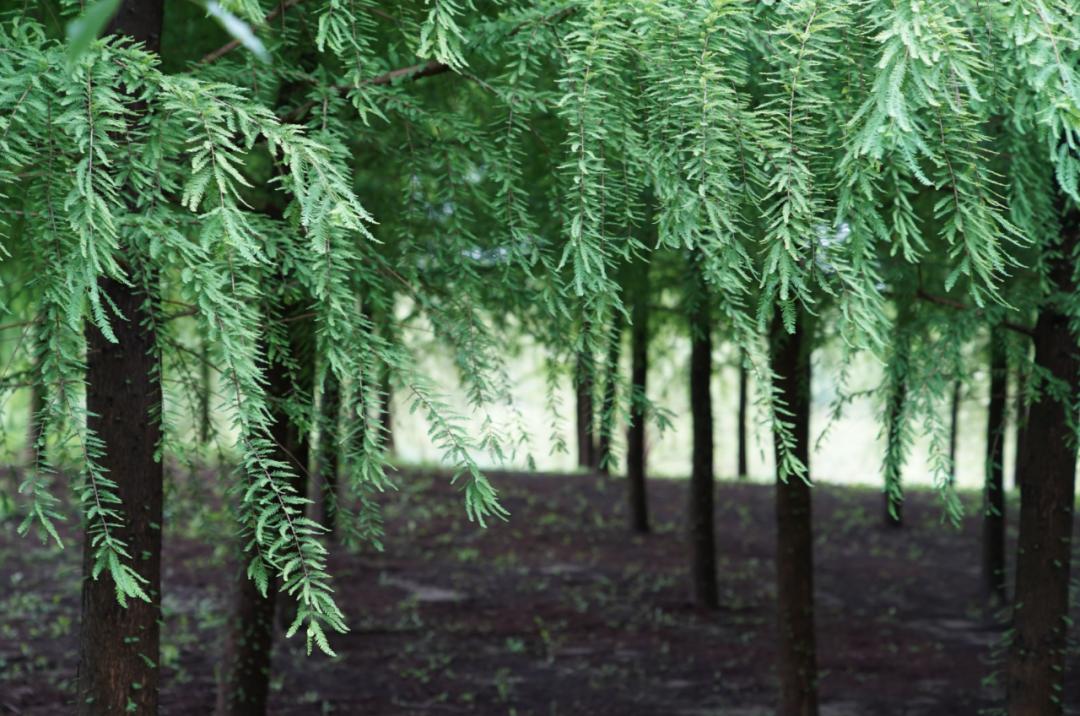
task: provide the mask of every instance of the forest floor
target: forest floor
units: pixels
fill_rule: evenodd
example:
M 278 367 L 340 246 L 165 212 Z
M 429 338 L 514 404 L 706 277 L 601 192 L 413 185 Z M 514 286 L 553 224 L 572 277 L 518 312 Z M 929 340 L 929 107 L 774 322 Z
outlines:
M 654 534 L 634 536 L 625 529 L 623 482 L 613 477 L 491 474 L 512 517 L 483 529 L 465 520 L 461 495 L 441 474 L 411 473 L 399 476 L 400 490 L 385 497 L 386 551 L 335 555 L 331 562 L 339 599 L 353 630 L 331 639 L 339 657 L 305 656 L 300 638 L 276 643 L 271 714 L 626 716 L 763 716 L 774 711 L 774 523 L 771 485 L 724 482 L 717 487 L 717 521 L 721 610 L 709 613 L 688 603 L 687 546 L 681 522 L 686 494 L 683 481 L 650 482 Z M 878 490 L 819 486 L 815 488 L 817 621 L 822 716 L 975 715 L 1000 703 L 1001 610 L 986 607 L 979 591 L 979 521 L 969 516 L 959 530 L 943 522 L 941 504 L 932 492 L 911 492 L 902 530 L 882 527 L 881 494 Z M 15 520 L 0 522 L 0 714 L 61 714 L 70 712 L 77 654 L 79 546 L 60 550 L 15 536 Z M 229 560 L 229 527 L 220 511 L 170 513 L 165 523 L 185 526 L 165 536 L 162 713 L 210 715 L 231 580 L 238 573 Z M 202 475 L 199 480 L 176 480 L 169 504 L 185 504 L 214 480 Z M 1080 700 L 1080 664 L 1073 654 L 1066 693 Z M 976 497 L 966 496 L 969 514 L 975 515 Z

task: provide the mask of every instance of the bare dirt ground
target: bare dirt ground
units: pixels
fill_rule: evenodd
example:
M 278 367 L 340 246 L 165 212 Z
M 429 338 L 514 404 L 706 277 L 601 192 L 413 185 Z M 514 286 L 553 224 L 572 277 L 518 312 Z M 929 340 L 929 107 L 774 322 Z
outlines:
M 721 610 L 699 611 L 687 602 L 687 546 L 681 525 L 686 485 L 675 480 L 650 483 L 655 530 L 650 536 L 631 536 L 624 527 L 623 484 L 617 477 L 492 474 L 512 518 L 482 529 L 466 520 L 460 494 L 439 474 L 400 475 L 401 490 L 385 497 L 387 536 L 384 552 L 337 553 L 331 563 L 339 596 L 353 630 L 331 639 L 339 657 L 305 656 L 299 639 L 276 644 L 271 712 L 275 714 L 509 714 L 547 716 L 753 716 L 772 713 L 775 695 L 772 487 L 722 482 L 716 495 Z M 909 496 L 903 529 L 883 528 L 879 491 L 821 486 L 815 488 L 817 609 L 822 711 L 825 716 L 977 714 L 1000 704 L 1001 610 L 986 606 L 979 592 L 979 523 L 973 515 L 958 529 L 944 523 L 936 495 L 917 492 Z M 15 536 L 15 519 L 0 523 L 0 714 L 69 714 L 76 668 L 80 547 L 74 543 L 63 551 Z M 205 492 L 213 477 L 176 479 L 168 508 L 165 561 L 162 713 L 210 715 L 232 579 L 230 525 L 219 511 L 177 509 Z M 1068 675 L 1069 713 L 1080 713 L 1080 665 L 1074 657 Z

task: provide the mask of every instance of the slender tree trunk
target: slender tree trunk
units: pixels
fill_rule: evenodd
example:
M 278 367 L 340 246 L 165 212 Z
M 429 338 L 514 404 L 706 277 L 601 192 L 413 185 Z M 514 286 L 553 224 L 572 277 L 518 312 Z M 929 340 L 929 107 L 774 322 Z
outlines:
M 612 319 L 611 333 L 609 340 L 605 379 L 600 420 L 600 433 L 598 439 L 598 448 L 597 463 L 600 473 L 606 475 L 610 473 L 612 458 L 612 435 L 616 409 L 619 369 L 624 318 L 622 312 L 616 312 Z
M 45 404 L 45 396 L 43 386 L 39 386 L 35 380 L 31 379 L 30 384 L 30 393 L 27 438 L 27 463 L 32 466 L 36 466 L 39 461 L 39 453 L 41 448 L 38 444 L 43 428 L 42 421 Z M 30 336 L 32 343 L 34 369 L 32 371 L 32 376 L 38 376 L 38 366 L 40 361 L 38 352 L 41 347 L 39 341 L 39 326 L 31 327 Z
M 1041 307 L 1034 332 L 1035 363 L 1068 390 L 1064 399 L 1040 386 L 1039 397 L 1030 405 L 1029 428 L 1020 460 L 1022 483 L 1012 640 L 1007 663 L 1007 711 L 1010 716 L 1045 716 L 1062 714 L 1066 696 L 1063 692 L 1067 643 L 1071 547 L 1077 452 L 1071 427 L 1074 423 L 1073 409 L 1077 395 L 1077 374 L 1080 369 L 1077 337 L 1070 332 L 1069 317 L 1055 298 L 1049 296 Z M 1060 294 L 1071 295 L 1078 289 L 1073 280 L 1073 257 L 1080 241 L 1080 212 L 1066 210 L 1062 217 L 1063 244 L 1058 255 L 1050 259 L 1050 274 Z
M 379 398 L 379 423 L 381 431 L 381 439 L 384 450 L 388 455 L 394 453 L 395 448 L 392 407 L 393 391 L 389 370 L 384 370 Z
M 278 589 L 273 579 L 269 581 L 266 597 L 261 594 L 242 568 L 236 576 L 231 628 L 228 634 L 222 662 L 222 678 L 217 697 L 217 716 L 260 716 L 267 713 L 273 645 L 274 614 Z
M 200 444 L 206 446 L 209 442 L 212 428 L 210 407 L 211 403 L 212 381 L 209 350 L 209 341 L 204 337 L 201 342 L 200 353 L 199 438 Z
M 320 436 L 320 451 L 319 470 L 321 475 L 323 491 L 322 496 L 324 526 L 333 534 L 336 528 L 338 491 L 339 441 L 338 428 L 340 409 L 340 386 L 336 377 L 332 374 L 327 374 L 322 401 L 323 421 Z
M 223 659 L 223 672 L 218 694 L 217 707 L 219 716 L 260 716 L 265 713 L 270 679 L 275 609 L 281 626 L 286 629 L 295 618 L 296 606 L 292 599 L 278 599 L 279 585 L 277 579 L 271 577 L 264 597 L 243 575 L 237 580 L 231 628 L 227 635 Z M 272 411 L 271 437 L 277 448 L 277 459 L 291 467 L 295 475 L 293 487 L 297 495 L 306 496 L 310 455 L 309 434 L 290 417 L 285 405 L 291 399 L 308 405 L 313 392 L 314 362 L 312 353 L 313 325 L 310 320 L 294 320 L 289 321 L 289 351 L 298 368 L 293 376 L 280 358 L 268 358 L 267 391 Z
M 949 484 L 955 484 L 957 472 L 957 467 L 956 460 L 959 424 L 958 422 L 961 391 L 961 380 L 956 380 L 953 384 L 950 411 L 950 423 L 949 456 L 950 469 Z
M 627 482 L 630 529 L 636 532 L 645 533 L 650 531 L 649 523 L 646 472 L 645 437 L 646 419 L 643 402 L 646 396 L 648 364 L 648 304 L 649 298 L 648 275 L 648 264 L 642 262 L 639 279 L 635 286 L 632 308 L 631 347 L 631 386 L 630 421 L 627 430 Z
M 740 350 L 738 370 L 737 447 L 737 477 L 743 481 L 749 477 L 748 468 L 747 424 L 748 378 L 745 362 L 745 352 Z
M 262 716 L 267 711 L 273 644 L 274 618 L 278 587 L 275 579 L 269 579 L 266 596 L 260 594 L 254 582 L 247 577 L 246 569 L 242 568 L 235 581 L 231 627 L 227 634 L 222 663 L 221 680 L 217 697 L 217 716 Z M 272 408 L 271 436 L 278 449 L 277 459 L 287 463 L 290 459 L 285 448 L 291 441 L 292 429 L 282 404 L 291 389 L 291 382 L 285 366 L 278 360 L 268 360 L 267 389 Z
M 296 403 L 308 406 L 314 406 L 315 334 L 314 319 L 307 317 L 302 320 L 290 320 L 288 333 L 290 356 L 298 364 L 289 389 Z M 311 462 L 311 433 L 309 429 L 316 416 L 312 414 L 306 426 L 292 420 L 288 421 L 286 453 L 291 460 L 294 473 L 293 489 L 298 496 L 308 497 Z M 284 629 L 289 629 L 298 612 L 296 599 L 280 599 L 278 606 L 278 623 Z M 294 318 L 305 311 L 301 303 L 290 307 Z
M 991 336 L 990 353 L 990 387 L 989 391 L 985 476 L 983 528 L 983 580 L 987 594 L 1003 602 L 1006 598 L 1005 548 L 1005 513 L 1006 507 L 1003 476 L 1004 472 L 1003 458 L 1006 420 L 1008 370 L 1005 346 L 999 329 L 995 329 Z
M 114 533 L 126 543 L 135 568 L 146 581 L 143 586 L 151 601 L 129 600 L 127 609 L 119 605 L 112 580 L 106 575 L 90 578 L 93 551 L 89 534 L 85 534 L 81 607 L 80 652 L 76 711 L 82 716 L 102 716 L 127 713 L 157 714 L 159 687 L 159 655 L 161 526 L 163 498 L 163 470 L 155 455 L 160 438 L 161 386 L 157 379 L 158 367 L 155 335 L 144 327 L 147 297 L 124 283 L 102 278 L 99 287 L 122 317 L 111 321 L 117 342 L 108 341 L 94 326 L 87 327 L 87 426 L 101 442 L 104 453 L 99 462 L 115 484 L 124 517 L 124 525 Z M 105 33 L 125 35 L 143 43 L 149 52 L 159 52 L 164 0 L 124 0 Z M 143 110 L 133 102 L 133 111 Z
M 797 476 L 781 476 L 778 470 L 776 489 L 778 636 L 778 672 L 780 683 L 780 700 L 777 716 L 814 716 L 818 713 L 817 690 L 816 645 L 814 624 L 812 510 L 811 489 L 807 481 Z M 811 333 L 806 324 L 806 316 L 800 311 L 794 334 L 786 334 L 779 318 L 773 320 L 772 360 L 778 394 L 789 409 L 795 456 L 809 469 L 810 369 Z M 779 438 L 776 442 L 776 463 L 780 465 L 782 452 Z
M 99 463 L 116 486 L 115 491 L 121 501 L 125 525 L 115 532 L 126 544 L 136 570 L 148 582 L 143 586 L 152 601 L 130 600 L 126 608 L 119 605 L 112 580 L 106 575 L 91 578 L 93 548 L 88 530 L 85 534 L 78 695 L 78 712 L 84 716 L 100 716 L 126 713 L 155 714 L 158 706 L 161 530 L 163 498 L 163 471 L 155 456 L 160 438 L 161 387 L 157 379 L 155 336 L 143 328 L 145 297 L 123 283 L 102 278 L 100 288 L 123 317 L 111 321 L 118 343 L 107 340 L 96 327 L 87 328 L 87 426 L 102 442 L 104 453 Z
M 693 438 L 691 475 L 689 497 L 689 531 L 692 553 L 692 585 L 695 604 L 713 610 L 719 606 L 717 580 L 714 520 L 714 485 L 713 424 L 710 386 L 712 373 L 711 317 L 703 284 L 690 311 L 691 354 L 690 359 L 690 396 Z
M 575 385 L 578 461 L 579 467 L 591 470 L 596 468 L 596 453 L 594 419 L 594 372 L 593 357 L 588 350 L 583 349 L 576 357 L 575 376 Z
M 1028 419 L 1027 382 L 1028 376 L 1027 355 L 1025 354 L 1024 361 L 1017 367 L 1016 376 L 1016 390 L 1017 394 L 1015 402 L 1016 406 L 1015 446 L 1013 484 L 1017 490 L 1021 490 L 1023 474 L 1021 460 L 1026 439 Z
M 896 486 L 895 491 L 886 488 L 884 504 L 884 521 L 887 526 L 898 527 L 903 526 L 903 498 L 901 490 L 901 475 L 903 464 L 902 456 L 894 454 L 887 457 L 886 470 L 891 472 L 887 477 L 887 482 Z M 900 434 L 907 395 L 907 378 L 900 378 L 893 388 L 887 433 L 887 451 L 901 451 Z

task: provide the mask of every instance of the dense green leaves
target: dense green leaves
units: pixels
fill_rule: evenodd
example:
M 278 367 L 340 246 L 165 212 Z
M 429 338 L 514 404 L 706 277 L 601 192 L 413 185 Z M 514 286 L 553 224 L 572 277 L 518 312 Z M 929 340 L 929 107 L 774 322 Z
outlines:
M 297 468 L 280 461 L 269 436 L 268 360 L 295 368 L 298 360 L 284 334 L 293 311 L 314 321 L 308 348 L 318 357 L 316 386 L 332 375 L 342 389 L 345 484 L 339 512 L 346 539 L 377 541 L 382 531 L 375 493 L 392 487 L 374 408 L 383 374 L 423 417 L 461 485 L 467 515 L 479 523 L 506 514 L 477 465 L 477 450 L 501 459 L 529 448 L 525 431 L 491 416 L 514 399 L 502 358 L 521 335 L 551 349 L 549 404 L 557 410 L 558 359 L 574 352 L 605 353 L 612 318 L 623 313 L 625 264 L 647 259 L 668 270 L 677 288 L 702 285 L 727 333 L 739 343 L 762 389 L 763 414 L 790 452 L 786 409 L 771 386 L 765 338 L 774 319 L 790 331 L 801 309 L 843 341 L 846 357 L 865 349 L 890 362 L 883 392 L 909 386 L 886 467 L 890 487 L 916 424 L 931 436 L 933 466 L 948 494 L 938 400 L 963 361 L 941 351 L 970 340 L 980 319 L 1024 318 L 1050 289 L 1043 268 L 1055 245 L 1059 200 L 1079 201 L 1080 92 L 1074 59 L 1080 39 L 1074 2 L 1027 0 L 1003 4 L 933 0 L 757 3 L 743 0 L 545 0 L 376 2 L 233 0 L 173 11 L 180 56 L 160 61 L 120 40 L 94 38 L 116 3 L 90 4 L 66 40 L 47 18 L 7 13 L 0 25 L 0 170 L 9 263 L 31 293 L 38 348 L 16 350 L 47 398 L 42 416 L 50 449 L 25 483 L 30 515 L 51 536 L 61 511 L 49 489 L 55 473 L 74 461 L 82 474 L 77 490 L 95 535 L 95 571 L 112 577 L 122 598 L 142 596 L 129 554 L 111 535 L 124 518 L 81 410 L 86 323 L 107 334 L 118 317 L 96 286 L 106 276 L 147 289 L 167 382 L 184 371 L 193 332 L 207 345 L 239 470 L 234 486 L 252 576 L 263 589 L 275 574 L 301 604 L 294 630 L 327 651 L 326 632 L 345 628 L 326 571 L 322 532 L 291 485 Z M 446 348 L 482 430 L 475 436 L 423 372 L 414 335 L 421 328 Z M 249 52 L 204 46 L 207 8 Z M 286 398 L 286 412 L 310 428 L 319 389 L 303 388 Z M 929 296 L 942 299 L 896 331 L 895 306 L 917 303 Z M 182 453 L 184 436 L 168 405 L 164 452 Z M 781 459 L 784 476 L 806 476 L 806 467 L 792 457 Z M 1075 317 L 1079 298 L 1059 296 Z M 195 403 L 186 386 L 174 401 Z

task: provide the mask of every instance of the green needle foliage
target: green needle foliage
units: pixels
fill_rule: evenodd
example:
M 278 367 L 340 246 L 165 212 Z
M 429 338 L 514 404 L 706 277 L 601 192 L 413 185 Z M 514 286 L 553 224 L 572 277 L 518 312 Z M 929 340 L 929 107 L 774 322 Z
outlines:
M 472 456 L 481 449 L 502 458 L 527 445 L 527 437 L 489 417 L 511 392 L 502 361 L 507 341 L 524 334 L 564 351 L 605 355 L 612 318 L 625 311 L 619 277 L 626 263 L 670 253 L 690 256 L 760 385 L 765 416 L 791 454 L 790 428 L 772 384 L 764 335 L 776 310 L 790 332 L 799 309 L 827 317 L 849 352 L 868 349 L 884 359 L 897 351 L 891 303 L 931 293 L 988 315 L 1035 311 L 1046 286 L 1045 267 L 1059 236 L 1054 184 L 1072 204 L 1078 203 L 1080 96 L 1075 60 L 1080 34 L 1075 2 L 1026 0 L 1005 3 L 884 0 L 753 2 L 746 0 L 416 0 L 402 3 L 234 0 L 170 8 L 161 60 L 124 41 L 103 38 L 73 52 L 54 18 L 74 16 L 74 2 L 33 15 L 8 2 L 0 26 L 0 181 L 7 224 L 6 260 L 33 296 L 32 313 L 12 299 L 4 309 L 33 322 L 39 339 L 19 353 L 47 398 L 42 420 L 50 449 L 25 481 L 31 516 L 50 535 L 62 513 L 50 487 L 66 460 L 79 465 L 78 494 L 94 535 L 95 575 L 109 573 L 121 599 L 144 597 L 127 548 L 111 535 L 125 517 L 81 412 L 85 324 L 109 331 L 118 316 L 97 286 L 103 276 L 146 289 L 167 381 L 180 372 L 189 339 L 176 326 L 192 320 L 207 344 L 238 461 L 239 520 L 248 543 L 249 574 L 263 589 L 275 574 L 301 605 L 293 628 L 327 651 L 326 630 L 345 629 L 326 568 L 321 526 L 305 516 L 306 499 L 291 488 L 293 468 L 275 458 L 265 377 L 268 353 L 292 357 L 280 326 L 290 305 L 312 316 L 320 383 L 331 373 L 343 388 L 345 491 L 339 516 L 345 536 L 377 541 L 381 528 L 372 495 L 391 486 L 373 416 L 382 370 L 425 417 L 461 484 L 469 517 L 480 523 L 506 514 Z M 891 368 L 888 382 L 909 384 L 904 421 L 934 415 L 946 378 L 929 376 L 955 312 L 939 311 Z M 488 417 L 475 437 L 421 371 L 398 325 L 422 317 L 450 349 L 472 410 Z M 246 23 L 237 43 L 265 46 L 270 63 L 207 32 L 205 10 Z M 181 452 L 184 436 L 169 405 L 163 451 Z M 300 393 L 288 410 L 313 422 L 313 396 Z M 784 477 L 806 472 L 790 453 L 780 462 Z M 177 400 L 196 406 L 199 397 L 179 388 Z M 414 313 L 404 320 L 396 313 L 403 296 Z M 1061 296 L 1075 318 L 1080 298 Z M 655 226 L 655 246 L 640 241 Z

